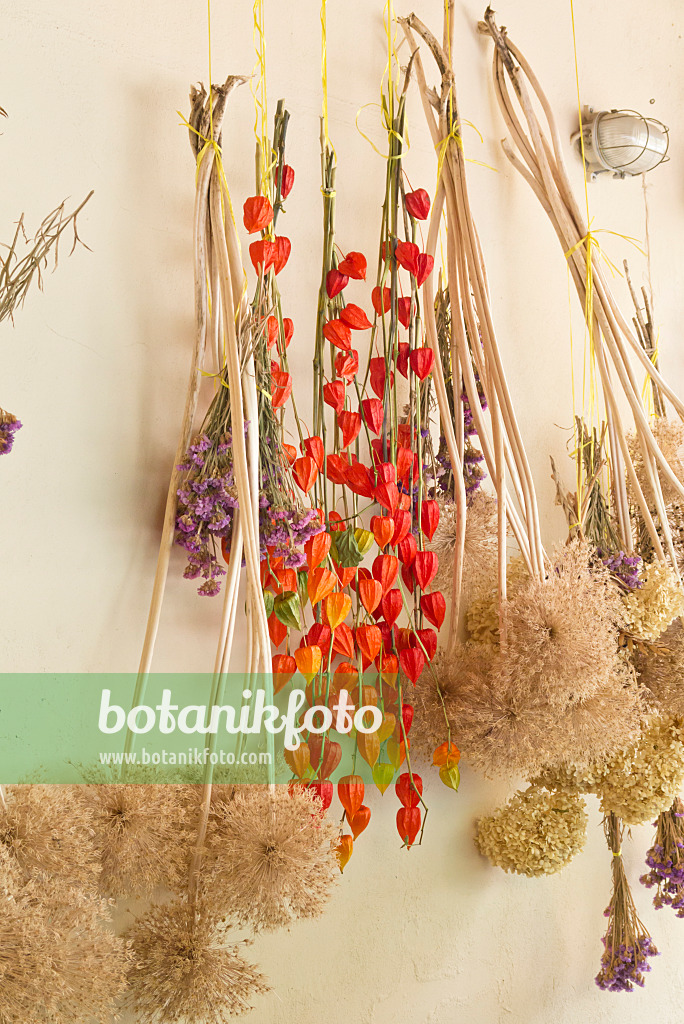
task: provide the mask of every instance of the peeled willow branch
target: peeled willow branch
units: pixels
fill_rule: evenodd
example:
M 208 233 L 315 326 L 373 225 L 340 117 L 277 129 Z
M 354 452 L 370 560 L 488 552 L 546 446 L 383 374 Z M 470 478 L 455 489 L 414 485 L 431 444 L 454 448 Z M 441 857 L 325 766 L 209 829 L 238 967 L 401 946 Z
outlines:
M 501 604 L 506 598 L 506 537 L 505 522 L 507 518 L 530 572 L 540 578 L 544 572 L 544 557 L 534 483 L 513 408 L 493 325 L 486 274 L 479 240 L 470 208 L 461 138 L 461 124 L 457 110 L 448 26 L 453 27 L 453 3 L 449 4 L 449 16 L 445 20 L 445 41 L 442 47 L 426 26 L 413 14 L 400 21 L 412 50 L 416 49 L 415 29 L 434 56 L 442 78 L 440 92 L 428 89 L 420 56 L 415 58 L 415 70 L 427 121 L 435 147 L 440 154 L 440 193 L 446 201 L 449 230 L 447 256 L 447 270 L 452 318 L 452 350 L 456 355 L 488 471 L 496 489 L 499 509 L 499 591 Z M 488 400 L 491 420 L 491 436 L 480 406 L 473 361 Z M 433 205 L 430 239 L 434 249 L 437 238 L 443 199 Z M 425 309 L 430 307 L 430 293 L 426 291 Z M 514 498 L 519 500 L 520 514 L 515 509 Z M 513 494 L 508 493 L 507 472 Z
M 591 234 L 572 192 L 563 159 L 560 137 L 549 102 L 525 58 L 496 24 L 492 10 L 487 8 L 482 30 L 490 34 L 495 43 L 493 73 L 498 102 L 513 143 L 504 143 L 504 152 L 531 187 L 550 219 L 560 242 L 594 339 L 597 365 L 605 400 L 613 475 L 615 504 L 622 542 L 626 551 L 634 550 L 625 480 L 630 481 L 641 514 L 659 559 L 666 557 L 651 509 L 639 483 L 630 453 L 618 403 L 616 388 L 624 394 L 633 417 L 635 433 L 641 448 L 645 472 L 669 557 L 676 571 L 677 563 L 660 482 L 659 473 L 684 497 L 684 487 L 660 449 L 652 433 L 636 376 L 629 357 L 631 351 L 646 370 L 660 392 L 669 399 L 679 415 L 684 419 L 684 405 L 665 381 L 620 311 L 611 293 L 594 245 L 590 246 Z M 536 114 L 529 89 L 540 104 L 546 120 L 544 129 Z M 590 306 L 587 302 L 588 261 L 590 257 L 593 285 Z M 512 86 L 524 123 L 516 113 L 508 83 Z
M 198 402 L 209 326 L 207 283 L 209 212 L 209 191 L 217 150 L 208 145 L 198 166 L 193 222 L 195 302 L 195 339 L 181 430 L 174 458 L 168 490 L 154 584 L 133 702 L 134 706 L 141 702 L 151 667 L 162 608 L 175 529 L 177 494 L 180 476 L 177 466 L 182 463 L 190 440 Z M 196 159 L 208 137 L 219 145 L 227 97 L 234 87 L 248 80 L 243 76 L 230 76 L 222 87 L 212 87 L 211 100 L 213 107 L 210 119 L 205 89 L 191 89 L 190 143 Z M 130 753 L 134 735 L 128 730 L 124 750 Z

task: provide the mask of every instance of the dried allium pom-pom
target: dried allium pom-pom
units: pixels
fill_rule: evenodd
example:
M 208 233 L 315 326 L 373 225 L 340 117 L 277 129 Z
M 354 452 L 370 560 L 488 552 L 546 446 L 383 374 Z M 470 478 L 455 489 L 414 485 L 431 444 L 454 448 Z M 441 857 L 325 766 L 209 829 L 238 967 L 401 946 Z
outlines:
M 250 1009 L 252 996 L 268 991 L 268 985 L 263 975 L 240 954 L 245 943 L 227 945 L 222 925 L 202 910 L 196 912 L 183 900 L 166 905 L 156 905 L 131 928 L 129 935 L 135 957 L 135 966 L 131 971 L 127 1004 L 133 1009 L 140 1024 L 177 1024 L 191 1021 L 195 1024 L 227 1024 L 229 1018 Z
M 333 885 L 339 874 L 334 848 L 337 841 L 337 827 L 325 817 L 319 800 L 309 792 L 298 790 L 290 794 L 285 786 L 279 786 L 271 793 L 267 787 L 238 786 L 232 800 L 218 804 L 213 815 L 208 844 L 206 891 L 212 905 L 218 905 L 242 924 L 250 924 L 257 930 L 269 930 L 288 925 L 298 918 L 318 916 L 324 909 Z
M 0 1022 L 49 1022 L 53 1024 L 91 1024 L 92 1020 L 109 1021 L 116 1001 L 123 993 L 130 956 L 124 944 L 106 927 L 107 905 L 78 891 L 53 890 L 51 880 L 31 881 L 9 898 L 3 898 L 0 919 Z

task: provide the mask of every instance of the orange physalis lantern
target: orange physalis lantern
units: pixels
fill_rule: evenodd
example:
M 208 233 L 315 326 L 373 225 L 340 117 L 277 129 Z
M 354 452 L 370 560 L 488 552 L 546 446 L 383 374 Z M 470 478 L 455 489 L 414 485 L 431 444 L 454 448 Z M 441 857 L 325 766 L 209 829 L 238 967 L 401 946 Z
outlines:
M 394 521 L 391 517 L 373 516 L 370 521 L 370 527 L 372 532 L 379 547 L 383 549 L 388 545 L 393 535 L 395 527 Z
M 309 456 L 302 456 L 294 462 L 292 468 L 293 474 L 298 485 L 304 493 L 308 493 L 313 486 L 318 476 L 319 470 L 314 459 Z
M 361 252 L 351 251 L 346 256 L 343 261 L 339 264 L 338 268 L 341 273 L 353 279 L 360 280 L 365 280 L 367 267 L 367 262 L 365 257 Z
M 397 829 L 401 839 L 406 847 L 410 848 L 413 844 L 420 829 L 421 823 L 421 813 L 419 807 L 401 807 L 397 813 L 396 820 Z
M 440 767 L 450 767 L 457 764 L 460 760 L 460 751 L 455 743 L 445 741 L 434 750 L 433 757 L 433 765 Z
M 362 604 L 366 611 L 370 614 L 378 607 L 382 598 L 382 586 L 379 581 L 372 579 L 360 579 L 358 585 L 358 593 Z
M 324 617 L 331 629 L 334 630 L 342 623 L 351 609 L 352 602 L 350 596 L 338 591 L 332 593 L 326 597 L 323 603 L 323 611 Z
M 325 532 L 320 532 L 312 537 L 305 543 L 304 548 L 305 553 L 309 570 L 313 570 L 323 562 L 329 553 L 331 545 L 331 538 L 329 534 Z
M 369 663 L 373 661 L 380 651 L 382 640 L 380 629 L 377 625 L 360 625 L 356 631 L 356 639 L 358 646 L 362 653 L 367 659 Z
M 371 812 L 369 807 L 365 805 L 361 805 L 357 812 L 349 821 L 349 825 L 353 835 L 354 841 L 366 829 L 370 821 L 371 816 Z
M 296 777 L 301 779 L 308 771 L 310 763 L 310 752 L 307 743 L 300 743 L 298 747 L 294 750 L 285 750 L 283 756 L 288 766 Z
M 365 330 L 373 327 L 364 310 L 356 304 L 350 303 L 340 312 L 340 318 L 345 325 L 353 330 Z
M 314 606 L 324 599 L 336 588 L 338 580 L 336 575 L 333 571 L 320 567 L 313 570 L 309 575 L 307 583 L 307 592 L 312 605 Z
M 364 783 L 360 775 L 348 775 L 339 780 L 337 787 L 338 797 L 349 819 L 354 816 L 363 803 L 365 788 Z
M 272 667 L 274 688 L 274 692 L 277 694 L 285 687 L 295 673 L 297 667 L 295 659 L 291 655 L 281 654 L 275 654 L 272 659 Z
M 346 834 L 341 837 L 336 849 L 335 847 L 337 857 L 341 872 L 343 872 L 352 855 L 353 849 L 353 839 L 352 835 Z
M 259 195 L 247 199 L 244 204 L 243 211 L 243 221 L 246 229 L 249 234 L 262 230 L 270 223 L 273 217 L 273 210 L 269 199 L 265 196 Z
M 307 680 L 307 682 L 311 682 L 320 669 L 322 658 L 321 648 L 316 645 L 307 645 L 296 650 L 294 656 L 297 667 L 299 671 Z

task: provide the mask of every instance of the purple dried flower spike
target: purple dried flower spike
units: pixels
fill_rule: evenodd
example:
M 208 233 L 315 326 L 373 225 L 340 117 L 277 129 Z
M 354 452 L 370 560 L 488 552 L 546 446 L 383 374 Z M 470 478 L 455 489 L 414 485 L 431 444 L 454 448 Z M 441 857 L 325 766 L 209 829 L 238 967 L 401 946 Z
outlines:
M 17 418 L 1 409 L 0 410 L 0 455 L 9 454 L 12 450 L 16 432 L 22 427 L 22 423 Z
M 596 553 L 618 582 L 626 589 L 632 590 L 641 588 L 644 582 L 638 577 L 642 564 L 642 559 L 637 555 L 630 555 L 621 551 L 610 554 L 598 548 Z
M 657 910 L 669 905 L 675 911 L 677 917 L 684 918 L 684 840 L 683 813 L 681 801 L 676 800 L 671 809 L 662 813 L 654 824 L 657 830 L 654 844 L 647 853 L 646 863 L 650 870 L 639 879 L 648 889 L 656 887 L 657 891 L 652 902 Z
M 614 951 L 608 934 L 602 939 L 605 948 L 601 969 L 595 980 L 598 987 L 604 991 L 619 992 L 632 992 L 635 985 L 643 987 L 645 983 L 644 974 L 652 969 L 647 960 L 659 953 L 649 935 L 639 935 L 635 945 L 622 944 Z

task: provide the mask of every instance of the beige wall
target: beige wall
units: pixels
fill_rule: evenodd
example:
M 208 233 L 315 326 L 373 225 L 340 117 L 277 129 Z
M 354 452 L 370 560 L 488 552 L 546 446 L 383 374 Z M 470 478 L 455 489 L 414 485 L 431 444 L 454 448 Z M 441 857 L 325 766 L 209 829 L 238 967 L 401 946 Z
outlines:
M 3 331 L 0 403 L 25 421 L 12 456 L 1 463 L 0 558 L 3 595 L 0 669 L 41 671 L 135 670 L 144 629 L 166 484 L 182 408 L 192 332 L 192 159 L 176 110 L 186 113 L 188 86 L 207 75 L 205 4 L 200 0 L 153 0 L 96 5 L 85 0 L 33 0 L 2 7 L 2 104 L 10 114 L 0 138 L 0 226 L 4 237 L 22 209 L 31 227 L 61 198 L 97 190 L 80 227 L 93 252 L 78 251 Z M 399 851 L 392 794 L 372 797 L 373 819 L 324 918 L 257 941 L 253 951 L 275 986 L 250 1017 L 254 1024 L 461 1022 L 465 1024 L 677 1021 L 684 983 L 684 923 L 651 909 L 649 894 L 636 885 L 652 830 L 638 828 L 624 856 L 644 917 L 662 951 L 644 992 L 622 997 L 599 993 L 594 984 L 609 887 L 609 864 L 595 807 L 586 851 L 559 877 L 538 881 L 505 876 L 480 859 L 471 842 L 473 819 L 506 796 L 507 785 L 484 784 L 466 770 L 458 797 L 431 779 L 426 791 L 431 809 L 423 848 Z M 481 4 L 457 1 L 456 68 L 462 114 L 482 130 L 484 145 L 466 133 L 469 154 L 497 168 L 470 167 L 473 203 L 489 271 L 495 318 L 510 382 L 538 485 L 546 542 L 562 536 L 563 518 L 554 505 L 547 456 L 563 461 L 570 417 L 568 274 L 551 228 L 526 186 L 507 166 L 497 143 L 503 131 L 489 81 L 491 46 L 474 31 Z M 598 107 L 634 107 L 672 125 L 671 162 L 649 177 L 653 275 L 664 368 L 684 392 L 684 352 L 681 341 L 684 228 L 682 16 L 677 0 L 576 0 L 583 101 Z M 309 408 L 312 333 L 319 272 L 320 202 L 318 173 L 319 29 L 317 0 L 267 1 L 270 101 L 284 95 L 292 115 L 288 154 L 298 178 L 286 208 L 293 255 L 281 278 L 287 314 L 296 320 L 292 356 L 302 406 Z M 384 167 L 353 125 L 358 108 L 375 99 L 384 58 L 380 0 L 329 3 L 331 130 L 338 153 L 338 224 L 340 244 L 375 258 Z M 577 124 L 569 0 L 517 0 L 498 12 L 545 85 L 566 138 Z M 197 599 L 175 555 L 156 660 L 158 669 L 207 670 L 211 665 L 219 606 Z M 214 0 L 214 72 L 216 78 L 252 67 L 251 3 Z M 644 239 L 642 182 L 602 180 L 588 190 L 596 226 Z M 252 192 L 252 99 L 246 87 L 231 99 L 225 137 L 226 163 L 236 202 Z M 410 102 L 411 149 L 406 166 L 414 186 L 434 191 L 435 159 L 415 93 Z M 605 246 L 616 263 L 628 256 L 639 284 L 645 262 L 628 244 L 605 235 Z M 418 0 L 418 13 L 437 30 L 442 19 L 439 0 Z M 371 108 L 361 115 L 363 127 L 379 139 Z M 572 294 L 575 339 L 581 342 L 581 318 Z M 567 152 L 578 190 L 582 171 Z M 355 285 L 357 302 L 368 295 Z

